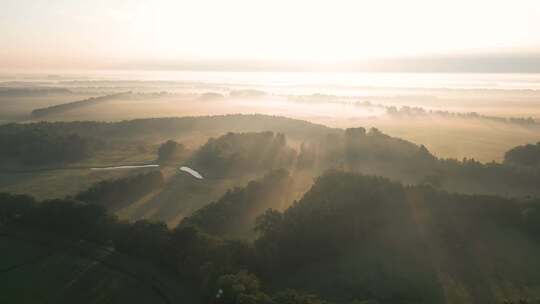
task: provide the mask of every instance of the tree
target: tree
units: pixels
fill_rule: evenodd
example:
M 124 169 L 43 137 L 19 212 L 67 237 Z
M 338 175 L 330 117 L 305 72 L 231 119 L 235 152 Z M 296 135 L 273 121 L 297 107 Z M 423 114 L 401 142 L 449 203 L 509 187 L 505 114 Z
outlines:
M 276 231 L 281 223 L 282 219 L 282 214 L 278 211 L 272 209 L 268 209 L 265 213 L 257 217 L 256 222 L 255 231 L 263 235 L 268 235 Z
M 530 167 L 540 166 L 540 141 L 536 145 L 528 144 L 529 145 L 518 146 L 506 152 L 505 155 L 504 162 L 508 164 L 518 165 L 523 166 L 532 166 Z
M 216 283 L 217 287 L 216 296 L 216 302 L 227 304 L 259 304 L 270 303 L 270 298 L 260 290 L 260 282 L 256 276 L 245 271 L 241 271 L 235 274 L 226 274 L 219 277 Z
M 159 147 L 158 152 L 158 161 L 161 162 L 167 162 L 176 160 L 180 155 L 180 154 L 184 152 L 184 148 L 183 144 L 177 142 L 172 140 L 168 140 L 168 141 L 164 143 Z
M 0 227 L 23 218 L 29 214 L 36 205 L 36 201 L 31 197 L 24 195 L 17 195 L 6 193 L 0 193 Z
M 322 300 L 315 295 L 310 294 L 290 289 L 277 293 L 272 299 L 276 304 L 328 304 L 328 302 Z

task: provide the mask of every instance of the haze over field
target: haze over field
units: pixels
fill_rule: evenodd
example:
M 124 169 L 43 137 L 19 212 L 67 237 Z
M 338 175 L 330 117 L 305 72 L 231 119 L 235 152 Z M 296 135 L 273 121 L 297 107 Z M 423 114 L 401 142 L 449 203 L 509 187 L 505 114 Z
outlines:
M 238 304 L 531 304 L 540 300 L 540 5 L 537 0 L 437 0 L 381 1 L 126 0 L 68 1 L 56 0 L 4 0 L 0 2 L 0 258 L 0 303 L 191 303 Z
M 0 100 L 4 104 L 0 120 L 25 122 L 42 120 L 55 121 L 87 120 L 108 121 L 149 117 L 216 115 L 242 113 L 247 114 L 258 113 L 291 117 L 340 128 L 360 126 L 378 128 L 387 133 L 425 145 L 438 156 L 456 158 L 473 157 L 482 161 L 502 160 L 505 151 L 515 146 L 540 140 L 539 124 L 534 121 L 540 120 L 540 77 L 536 74 L 419 74 L 341 73 L 197 72 L 94 71 L 62 74 L 5 74 L 0 89 Z M 42 110 L 47 107 L 102 96 L 109 97 Z

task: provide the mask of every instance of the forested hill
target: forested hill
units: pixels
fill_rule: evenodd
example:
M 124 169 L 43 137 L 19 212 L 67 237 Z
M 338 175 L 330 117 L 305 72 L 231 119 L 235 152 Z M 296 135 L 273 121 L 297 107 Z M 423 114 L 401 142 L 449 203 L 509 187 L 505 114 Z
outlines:
M 382 178 L 334 171 L 321 176 L 303 198 L 284 212 L 268 211 L 259 219 L 256 228 L 262 235 L 255 243 L 256 250 L 263 262 L 260 274 L 276 288 L 290 287 L 308 290 L 317 290 L 319 294 L 339 302 L 346 302 L 352 299 L 375 299 L 381 303 L 502 303 L 503 299 L 536 298 L 540 295 L 540 261 L 536 258 L 540 252 L 540 200 L 521 202 L 490 196 L 451 194 L 424 186 L 405 187 Z

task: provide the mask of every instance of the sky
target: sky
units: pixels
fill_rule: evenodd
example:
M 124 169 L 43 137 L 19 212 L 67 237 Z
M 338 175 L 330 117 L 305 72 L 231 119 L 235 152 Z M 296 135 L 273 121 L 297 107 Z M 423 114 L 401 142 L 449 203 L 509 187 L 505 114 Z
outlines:
M 248 69 L 253 66 L 268 68 L 297 68 L 312 66 L 360 69 L 369 66 L 389 70 L 388 63 L 414 70 L 415 66 L 429 64 L 434 69 L 457 69 L 476 64 L 479 70 L 494 65 L 509 69 L 523 69 L 540 68 L 540 0 L 350 0 L 152 0 L 99 0 L 87 1 L 65 0 L 0 0 L 0 69 L 102 69 L 231 68 Z

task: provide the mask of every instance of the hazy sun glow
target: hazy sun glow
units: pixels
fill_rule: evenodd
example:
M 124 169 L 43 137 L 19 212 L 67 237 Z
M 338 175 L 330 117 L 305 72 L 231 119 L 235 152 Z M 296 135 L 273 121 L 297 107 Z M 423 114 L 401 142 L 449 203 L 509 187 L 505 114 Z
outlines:
M 2 42 L 0 65 L 4 67 L 59 66 L 104 66 L 121 62 L 164 60 L 246 59 L 261 60 L 298 60 L 318 62 L 338 62 L 368 59 L 374 57 L 414 55 L 483 49 L 536 47 L 540 44 L 540 3 L 536 0 L 499 1 L 495 0 L 408 0 L 347 1 L 281 0 L 264 1 L 256 0 L 163 0 L 151 1 L 129 0 L 66 1 L 61 0 L 3 0 L 0 4 L 0 35 Z

